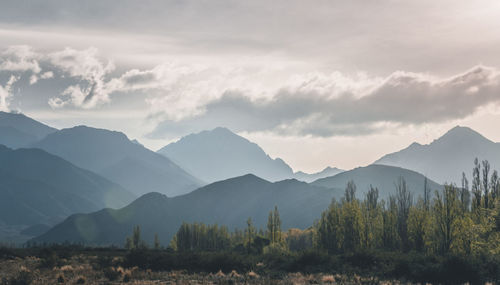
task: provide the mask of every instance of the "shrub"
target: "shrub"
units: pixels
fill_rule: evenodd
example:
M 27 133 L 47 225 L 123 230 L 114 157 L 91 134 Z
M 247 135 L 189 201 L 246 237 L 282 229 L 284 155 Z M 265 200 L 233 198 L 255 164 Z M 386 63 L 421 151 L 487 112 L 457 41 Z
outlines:
M 66 281 L 63 274 L 59 274 L 57 278 L 57 282 L 60 283 L 66 283 Z
M 103 272 L 105 277 L 110 281 L 115 281 L 119 278 L 121 277 L 122 273 L 120 270 L 116 270 L 116 269 L 112 267 L 108 267 L 103 270 Z
M 83 276 L 79 276 L 77 279 L 76 284 L 85 284 L 86 282 L 86 278 Z
M 28 285 L 32 283 L 34 278 L 32 272 L 28 270 L 25 268 L 21 268 L 21 269 L 17 275 L 17 276 L 14 277 L 10 279 L 10 281 L 6 284 L 17 285 Z

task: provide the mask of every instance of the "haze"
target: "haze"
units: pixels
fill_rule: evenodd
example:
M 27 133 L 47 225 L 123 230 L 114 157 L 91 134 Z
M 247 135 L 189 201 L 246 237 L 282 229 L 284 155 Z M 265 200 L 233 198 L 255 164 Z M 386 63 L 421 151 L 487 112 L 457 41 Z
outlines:
M 226 127 L 258 144 L 273 157 L 283 158 L 293 169 L 311 172 L 330 166 L 346 169 L 371 163 L 385 154 L 399 150 L 413 142 L 428 143 L 456 125 L 469 126 L 494 141 L 499 141 L 500 59 L 498 52 L 500 45 L 500 3 L 496 1 L 376 1 L 314 1 L 252 1 L 120 1 L 119 6 L 110 1 L 46 1 L 42 4 L 26 0 L 1 1 L 0 18 L 0 110 L 22 112 L 53 127 L 62 128 L 81 124 L 121 131 L 154 150 L 187 134 L 217 127 Z

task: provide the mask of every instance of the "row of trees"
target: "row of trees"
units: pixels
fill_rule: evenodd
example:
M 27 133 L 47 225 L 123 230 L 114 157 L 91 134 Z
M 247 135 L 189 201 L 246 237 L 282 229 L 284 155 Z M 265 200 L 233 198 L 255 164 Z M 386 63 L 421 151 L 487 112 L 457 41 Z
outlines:
M 466 255 L 479 253 L 500 254 L 500 180 L 496 171 L 489 175 L 490 169 L 488 160 L 481 163 L 476 159 L 474 163 L 471 189 L 464 173 L 461 188 L 451 184 L 432 193 L 425 179 L 422 195 L 415 198 L 402 176 L 395 184 L 395 193 L 386 200 L 379 199 L 379 190 L 372 185 L 361 201 L 356 196 L 356 185 L 352 180 L 347 183 L 344 196 L 340 201 L 334 200 L 316 223 L 307 230 L 293 229 L 283 232 L 281 228 L 282 223 L 277 206 L 269 214 L 267 226 L 265 230 L 255 228 L 251 219 L 247 219 L 247 227 L 243 230 L 228 231 L 228 227 L 198 223 L 191 224 L 183 223 L 168 247 L 178 251 L 221 251 L 234 250 L 251 253 L 261 253 L 267 250 L 280 250 L 301 251 L 314 248 L 325 250 L 331 254 L 355 252 L 361 250 L 412 251 L 442 254 L 451 252 Z M 131 238 L 127 238 L 126 247 L 130 249 L 147 247 L 140 237 L 140 229 L 136 227 Z M 155 248 L 159 248 L 158 236 L 155 236 Z
M 472 188 L 469 192 L 467 177 L 463 174 L 461 189 L 453 184 L 447 185 L 440 191 L 435 191 L 433 196 L 425 181 L 423 194 L 414 201 L 414 197 L 403 178 L 400 178 L 396 185 L 396 192 L 385 201 L 378 199 L 378 189 L 371 187 L 362 201 L 355 198 L 356 188 L 352 181 L 347 184 L 344 197 L 341 201 L 333 201 L 328 210 L 323 213 L 321 219 L 316 225 L 316 246 L 326 249 L 331 253 L 338 253 L 369 249 L 397 250 L 404 252 L 415 250 L 421 252 L 446 253 L 452 252 L 463 254 L 500 252 L 500 213 L 499 198 L 500 184 L 496 170 L 489 178 L 490 167 L 488 161 L 482 161 L 482 178 L 481 174 L 481 166 L 476 158 L 474 162 Z
M 283 234 L 281 230 L 281 221 L 277 206 L 274 211 L 270 211 L 267 227 L 265 233 L 262 229 L 258 230 L 254 227 L 251 217 L 247 221 L 247 226 L 243 232 L 237 229 L 230 233 L 226 226 L 210 225 L 206 225 L 202 223 L 195 223 L 193 224 L 183 223 L 174 237 L 171 242 L 170 247 L 175 250 L 180 251 L 220 251 L 234 249 L 239 249 L 240 251 L 255 252 L 260 253 L 265 246 L 278 244 L 280 245 L 284 242 L 283 238 Z

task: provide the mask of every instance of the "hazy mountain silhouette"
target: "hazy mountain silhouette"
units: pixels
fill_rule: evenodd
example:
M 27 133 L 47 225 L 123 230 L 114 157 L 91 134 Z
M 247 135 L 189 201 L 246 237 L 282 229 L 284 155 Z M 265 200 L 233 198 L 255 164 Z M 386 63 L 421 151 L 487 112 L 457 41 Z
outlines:
M 285 230 L 291 227 L 305 228 L 311 226 L 315 219 L 319 218 L 322 211 L 326 209 L 334 196 L 339 198 L 343 191 L 314 186 L 293 179 L 272 183 L 250 174 L 210 184 L 186 195 L 170 198 L 158 193 L 150 193 L 143 196 L 124 208 L 117 210 L 106 209 L 90 214 L 76 214 L 34 240 L 41 242 L 63 242 L 67 240 L 73 242 L 83 242 L 91 244 L 108 244 L 123 245 L 126 236 L 131 234 L 133 226 L 140 225 L 144 238 L 149 242 L 153 241 L 154 234 L 158 233 L 163 244 L 167 245 L 183 221 L 192 222 L 216 223 L 229 226 L 232 230 L 236 227 L 242 229 L 246 226 L 247 217 L 251 217 L 257 227 L 265 228 L 269 211 L 277 204 L 283 223 L 282 228 Z
M 0 144 L 4 145 L 11 148 L 16 148 L 28 146 L 28 145 L 33 143 L 51 133 L 52 133 L 58 130 L 50 127 L 19 113 L 9 113 L 0 111 Z
M 291 178 L 293 174 L 293 170 L 281 159 L 273 159 L 266 154 L 259 146 L 225 128 L 218 128 L 208 131 L 204 131 L 186 136 L 177 141 L 166 146 L 157 152 L 171 159 L 183 168 L 197 177 L 207 182 L 212 182 L 251 173 L 268 180 L 273 181 L 281 180 Z
M 370 166 L 356 168 L 352 170 L 343 172 L 332 177 L 320 179 L 312 183 L 312 185 L 334 188 L 344 188 L 349 180 L 353 180 L 357 186 L 356 197 L 359 199 L 364 199 L 364 196 L 369 189 L 370 185 L 379 189 L 379 196 L 385 199 L 396 191 L 395 185 L 398 181 L 400 177 L 404 178 L 410 191 L 413 193 L 414 198 L 418 198 L 419 195 L 423 196 L 424 185 L 425 177 L 421 174 L 411 170 L 397 167 L 381 165 L 368 165 Z M 431 193 L 442 188 L 442 186 L 429 179 L 427 183 Z
M 129 140 L 123 133 L 101 129 L 92 128 L 84 126 L 79 126 L 72 128 L 64 129 L 51 134 L 32 146 L 40 148 L 59 156 L 73 163 L 78 166 L 95 172 L 121 185 L 132 192 L 138 195 L 154 191 L 160 192 L 170 196 L 186 193 L 195 189 L 200 185 L 200 181 L 186 172 L 167 158 Z
M 473 161 L 476 157 L 481 160 L 488 159 L 492 169 L 499 169 L 500 165 L 500 144 L 491 141 L 470 128 L 457 126 L 453 128 L 441 137 L 426 145 L 415 143 L 400 151 L 386 155 L 379 159 L 374 163 L 402 167 L 414 170 L 429 176 L 432 179 L 440 183 L 451 182 L 461 185 L 462 172 L 466 173 L 470 181 L 473 165 Z
M 344 170 L 338 168 L 326 167 L 325 169 L 319 172 L 310 174 L 309 173 L 305 173 L 301 171 L 294 173 L 294 178 L 295 178 L 302 181 L 308 182 L 312 182 L 319 179 L 328 177 L 333 176 L 340 173 L 344 171 Z
M 195 176 L 209 183 L 243 175 L 249 173 L 251 173 L 270 181 L 278 181 L 286 179 L 295 178 L 302 181 L 310 182 L 320 178 L 333 175 L 342 171 L 335 168 L 327 168 L 320 172 L 312 174 L 301 172 L 294 173 L 290 166 L 280 158 L 273 159 L 258 145 L 232 132 L 226 128 L 219 127 L 212 130 L 189 135 L 182 138 L 178 141 L 170 144 L 164 147 L 157 152 L 171 159 L 183 168 Z
M 0 224 L 8 226 L 18 225 L 22 226 L 41 225 L 52 225 L 75 213 L 96 211 L 105 207 L 122 207 L 132 201 L 136 197 L 118 185 L 89 171 L 79 168 L 60 158 L 39 149 L 21 149 L 13 150 L 0 145 Z

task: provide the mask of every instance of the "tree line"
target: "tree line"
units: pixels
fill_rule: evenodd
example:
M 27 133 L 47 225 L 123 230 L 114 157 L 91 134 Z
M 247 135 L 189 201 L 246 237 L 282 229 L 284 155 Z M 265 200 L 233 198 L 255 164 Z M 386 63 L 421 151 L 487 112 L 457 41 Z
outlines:
M 282 232 L 279 211 L 276 206 L 269 214 L 266 229 L 256 229 L 249 217 L 246 229 L 230 231 L 225 226 L 183 223 L 169 245 L 170 250 L 182 252 L 191 251 L 235 251 L 251 253 L 260 253 L 280 251 L 302 251 L 314 249 L 324 250 L 331 254 L 340 254 L 371 250 L 406 252 L 413 251 L 424 253 L 441 254 L 453 253 L 462 255 L 481 254 L 500 254 L 500 181 L 497 171 L 490 172 L 490 166 L 487 160 L 480 162 L 475 158 L 470 189 L 466 174 L 462 174 L 462 185 L 445 184 L 442 190 L 429 189 L 426 178 L 424 182 L 424 189 L 414 189 L 423 194 L 416 197 L 402 176 L 395 184 L 395 192 L 385 200 L 379 198 L 379 189 L 371 186 L 367 193 L 360 199 L 356 196 L 357 189 L 354 181 L 349 181 L 346 186 L 343 198 L 338 201 L 334 199 L 315 224 L 306 230 L 294 229 Z M 140 231 L 137 226 L 132 237 L 127 239 L 127 248 L 138 248 L 146 246 L 140 239 Z M 160 246 L 155 241 L 155 248 Z

